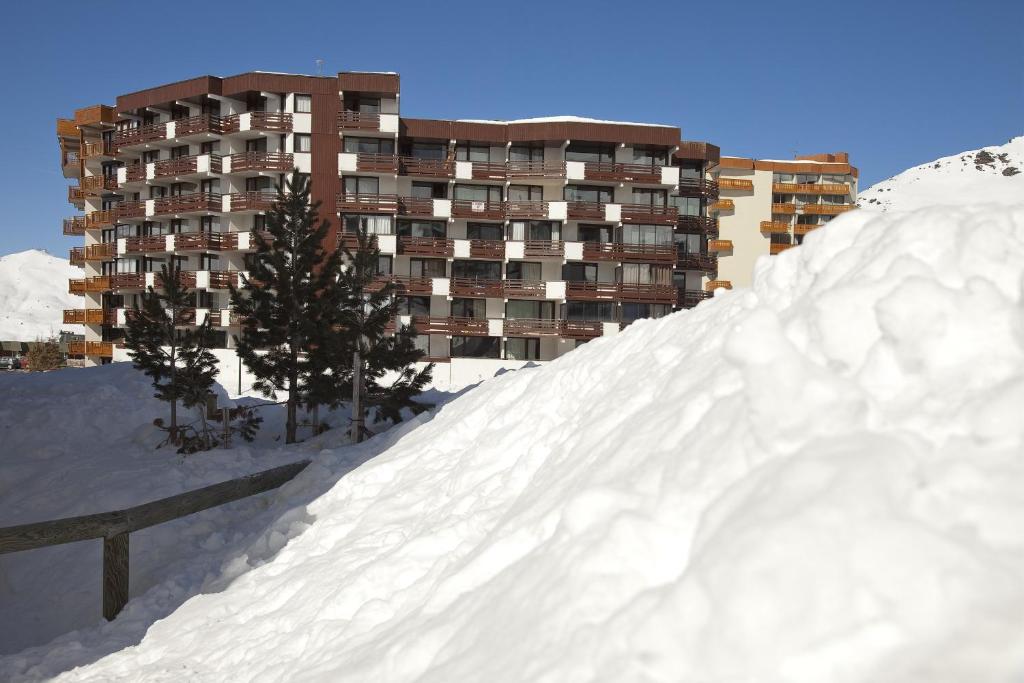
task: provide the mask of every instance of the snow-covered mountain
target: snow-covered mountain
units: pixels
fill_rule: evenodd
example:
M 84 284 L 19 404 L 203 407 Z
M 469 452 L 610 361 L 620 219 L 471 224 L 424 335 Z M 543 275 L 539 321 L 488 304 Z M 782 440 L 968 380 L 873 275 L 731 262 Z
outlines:
M 1003 205 L 1024 203 L 1024 135 L 1012 139 L 1004 145 L 988 147 L 938 159 L 912 168 L 861 191 L 857 203 L 861 208 L 884 211 L 889 210 L 905 211 L 930 206 L 974 204 L 990 204 Z
M 300 447 L 315 460 L 301 476 L 263 499 L 194 515 L 132 541 L 132 552 L 144 553 L 128 607 L 119 619 L 62 636 L 50 644 L 0 659 L 0 680 L 57 678 L 62 681 L 260 680 L 432 682 L 613 681 L 752 681 L 772 683 L 907 681 L 995 683 L 1024 677 L 1024 561 L 1019 529 L 1023 516 L 1024 350 L 1019 339 L 1024 265 L 1024 208 L 966 206 L 895 213 L 850 211 L 758 269 L 752 289 L 724 291 L 694 309 L 635 323 L 618 336 L 601 338 L 545 366 L 509 373 L 488 381 L 417 421 L 353 449 L 321 441 Z M 74 466 L 132 428 L 117 398 L 126 368 L 90 368 L 94 396 L 49 412 L 21 406 L 22 397 L 62 391 L 28 376 L 0 379 L 0 415 L 23 452 L 37 442 L 44 455 L 17 467 L 61 468 L 47 442 L 90 423 Z M 78 554 L 24 554 L 0 582 L 0 613 L 31 614 L 27 596 L 99 606 L 98 542 Z M 74 475 L 41 478 L 47 498 L 100 502 L 103 480 Z M 32 471 L 19 469 L 18 488 L 33 485 Z M 65 577 L 81 575 L 92 566 L 94 585 Z M 242 524 L 228 525 L 238 508 L 250 512 Z M 24 408 L 40 419 L 17 420 Z
M 28 250 L 0 257 L 0 340 L 17 341 L 30 341 L 55 335 L 62 330 L 83 333 L 82 325 L 63 325 L 63 309 L 83 308 L 83 297 L 68 293 L 68 279 L 83 277 L 83 270 L 70 264 L 67 259 L 53 256 L 42 250 Z

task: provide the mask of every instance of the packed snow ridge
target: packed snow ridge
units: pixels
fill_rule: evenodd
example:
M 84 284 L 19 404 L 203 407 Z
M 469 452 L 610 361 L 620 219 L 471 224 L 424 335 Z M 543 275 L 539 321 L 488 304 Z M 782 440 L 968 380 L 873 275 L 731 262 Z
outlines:
M 622 335 L 599 339 L 543 367 L 504 374 L 438 409 L 433 416 L 355 449 L 326 446 L 299 478 L 268 496 L 271 521 L 242 540 L 226 544 L 219 567 L 202 564 L 134 597 L 122 618 L 0 661 L 0 679 L 59 677 L 61 681 L 270 680 L 379 681 L 691 681 L 695 682 L 1008 681 L 1024 677 L 1024 543 L 1019 530 L 1024 514 L 1024 420 L 1024 206 L 927 209 L 908 213 L 849 212 L 809 235 L 801 247 L 760 262 L 752 289 L 723 292 L 692 310 L 634 323 Z M 164 618 L 168 595 L 201 591 Z
M 939 205 L 988 204 L 1006 205 L 1024 202 L 1024 135 L 1012 139 L 1004 145 L 987 147 L 939 159 L 907 170 L 889 179 L 882 181 L 859 193 L 858 204 L 861 208 L 884 211 L 889 210 L 903 211 Z
M 61 329 L 81 334 L 84 329 L 79 325 L 63 325 L 63 310 L 84 307 L 83 297 L 68 293 L 68 279 L 83 277 L 83 269 L 74 266 L 66 259 L 53 256 L 42 250 L 29 250 L 0 257 L 0 340 L 11 341 L 30 341 L 57 335 Z

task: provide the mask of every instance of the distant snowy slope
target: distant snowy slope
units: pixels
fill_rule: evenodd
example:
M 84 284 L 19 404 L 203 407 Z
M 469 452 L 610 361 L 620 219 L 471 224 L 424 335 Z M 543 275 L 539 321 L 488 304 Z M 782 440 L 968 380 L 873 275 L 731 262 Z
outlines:
M 889 210 L 905 211 L 935 205 L 962 205 L 966 203 L 983 203 L 1001 205 L 1024 203 L 1024 136 L 1019 136 L 1003 145 L 988 147 L 943 158 L 912 168 L 859 192 L 858 204 L 861 208 L 884 211 Z
M 0 257 L 0 340 L 29 341 L 57 334 L 61 329 L 78 333 L 83 331 L 81 326 L 62 324 L 63 309 L 84 307 L 83 297 L 67 293 L 69 279 L 83 277 L 83 269 L 71 265 L 67 259 L 56 257 L 40 250 L 28 250 Z
M 1024 554 L 1019 521 L 1024 518 L 1022 290 L 1024 271 L 1024 209 L 969 206 L 898 213 L 849 212 L 758 269 L 753 288 L 725 292 L 689 311 L 635 323 L 619 335 L 597 339 L 549 364 L 489 380 L 390 443 L 368 442 L 380 453 L 311 501 L 310 495 L 351 465 L 352 449 L 325 447 L 307 471 L 266 499 L 279 518 L 259 535 L 236 543 L 215 573 L 204 564 L 131 600 L 124 618 L 0 660 L 0 680 L 13 681 L 59 676 L 58 681 L 378 681 L 390 683 L 642 681 L 795 683 L 905 681 L 993 683 L 1024 680 Z M 200 594 L 166 616 L 165 595 L 201 584 Z

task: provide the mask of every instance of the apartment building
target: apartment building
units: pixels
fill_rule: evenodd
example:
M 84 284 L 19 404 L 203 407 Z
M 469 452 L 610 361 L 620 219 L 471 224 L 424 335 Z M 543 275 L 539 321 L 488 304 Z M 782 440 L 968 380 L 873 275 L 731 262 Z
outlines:
M 763 160 L 726 156 L 721 157 L 716 173 L 720 196 L 711 206 L 711 215 L 718 219 L 719 235 L 708 242 L 708 250 L 718 258 L 717 278 L 706 286 L 712 289 L 719 287 L 748 286 L 751 282 L 757 257 L 764 255 L 774 255 L 801 243 L 805 235 L 846 211 L 856 208 L 858 170 L 850 165 L 847 152 L 806 156 L 797 156 L 793 161 Z
M 718 198 L 716 145 L 682 140 L 679 127 L 559 117 L 516 121 L 427 120 L 401 117 L 398 74 L 347 72 L 327 77 L 253 72 L 225 78 L 206 76 L 118 96 L 116 104 L 88 107 L 56 123 L 65 177 L 77 179 L 67 198 L 84 213 L 64 221 L 64 233 L 85 238 L 70 258 L 85 267 L 86 278 L 69 282 L 71 292 L 85 294 L 85 309 L 65 311 L 65 322 L 85 324 L 87 337 L 69 350 L 89 364 L 123 358 L 124 312 L 136 304 L 163 264 L 177 261 L 195 292 L 195 306 L 181 318 L 183 327 L 210 319 L 217 331 L 223 370 L 232 363 L 232 335 L 238 328 L 229 308 L 228 284 L 238 283 L 254 252 L 249 235 L 263 228 L 277 185 L 293 167 L 310 176 L 313 198 L 334 229 L 329 247 L 352 243 L 360 226 L 374 234 L 381 251 L 380 280 L 395 282 L 400 299 L 400 322 L 414 322 L 422 350 L 437 364 L 442 384 L 458 386 L 528 362 L 551 360 L 596 337 L 614 334 L 638 318 L 662 316 L 708 297 L 718 262 L 707 246 L 718 234 L 718 221 L 709 209 Z

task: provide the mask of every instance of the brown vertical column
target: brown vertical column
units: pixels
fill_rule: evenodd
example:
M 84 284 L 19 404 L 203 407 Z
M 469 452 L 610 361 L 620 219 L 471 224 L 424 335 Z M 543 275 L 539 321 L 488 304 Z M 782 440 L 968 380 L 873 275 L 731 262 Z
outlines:
M 112 621 L 119 613 L 127 603 L 129 590 L 129 532 L 123 532 L 112 537 L 103 539 L 103 582 L 102 601 L 103 615 L 108 621 Z
M 337 124 L 337 119 L 340 108 L 339 92 L 336 79 L 324 79 L 324 82 L 333 84 L 329 92 L 313 92 L 312 97 L 311 138 L 312 145 L 311 162 L 312 201 L 321 201 L 320 218 L 330 221 L 332 229 L 324 248 L 333 250 L 337 244 L 337 234 L 339 227 L 336 212 L 336 197 L 339 190 L 338 157 L 341 148 Z

